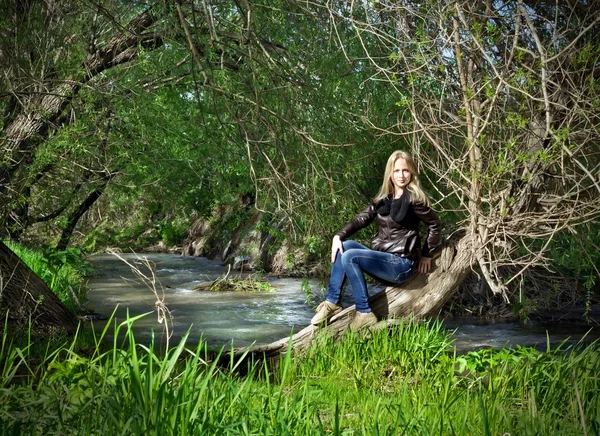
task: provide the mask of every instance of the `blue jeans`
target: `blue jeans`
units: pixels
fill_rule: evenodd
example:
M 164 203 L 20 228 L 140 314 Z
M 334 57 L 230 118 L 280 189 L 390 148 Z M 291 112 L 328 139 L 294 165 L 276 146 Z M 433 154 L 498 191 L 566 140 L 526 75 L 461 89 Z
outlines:
M 327 301 L 334 304 L 339 304 L 344 283 L 347 276 L 351 286 L 357 311 L 363 313 L 371 312 L 368 302 L 367 284 L 364 275 L 366 273 L 376 279 L 389 284 L 398 284 L 409 279 L 415 270 L 415 262 L 409 259 L 397 256 L 386 252 L 374 251 L 352 240 L 343 241 L 344 253 L 338 252 L 336 259 L 332 266 L 330 280 L 327 290 Z

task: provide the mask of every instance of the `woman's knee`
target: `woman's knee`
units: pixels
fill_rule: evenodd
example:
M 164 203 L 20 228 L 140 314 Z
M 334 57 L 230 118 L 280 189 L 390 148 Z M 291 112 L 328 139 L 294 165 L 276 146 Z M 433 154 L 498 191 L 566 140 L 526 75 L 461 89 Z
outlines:
M 356 263 L 356 260 L 358 256 L 362 250 L 360 249 L 356 249 L 352 248 L 352 249 L 345 250 L 342 256 L 342 264 L 345 270 L 350 264 Z

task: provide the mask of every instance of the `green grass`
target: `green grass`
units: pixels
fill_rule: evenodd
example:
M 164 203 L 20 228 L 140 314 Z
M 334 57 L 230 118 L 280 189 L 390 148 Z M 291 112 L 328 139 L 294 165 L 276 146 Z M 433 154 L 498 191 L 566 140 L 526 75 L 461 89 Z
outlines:
M 32 271 L 37 274 L 60 299 L 70 311 L 77 312 L 85 300 L 86 291 L 85 280 L 85 275 L 93 271 L 89 263 L 83 259 L 81 251 L 77 249 L 69 249 L 65 251 L 37 250 L 28 248 L 10 241 L 5 241 L 5 243 Z
M 26 349 L 13 346 L 5 340 L 0 351 L 0 434 L 178 434 L 310 434 L 503 435 L 585 434 L 598 434 L 600 430 L 600 358 L 598 345 L 569 349 L 550 349 L 542 353 L 528 347 L 515 350 L 483 351 L 455 357 L 446 333 L 438 322 L 421 325 L 408 321 L 389 331 L 378 331 L 369 338 L 351 334 L 338 341 L 323 336 L 304 354 L 293 356 L 289 353 L 277 365 L 251 364 L 243 376 L 235 368 L 242 362 L 233 358 L 228 368 L 218 367 L 203 345 L 189 348 L 184 342 L 165 353 L 136 343 L 131 330 L 133 319 L 112 327 L 115 339 L 122 328 L 126 331 L 125 342 L 102 347 L 104 332 L 96 337 L 93 347 L 78 349 L 76 340 L 48 350 L 33 362 Z

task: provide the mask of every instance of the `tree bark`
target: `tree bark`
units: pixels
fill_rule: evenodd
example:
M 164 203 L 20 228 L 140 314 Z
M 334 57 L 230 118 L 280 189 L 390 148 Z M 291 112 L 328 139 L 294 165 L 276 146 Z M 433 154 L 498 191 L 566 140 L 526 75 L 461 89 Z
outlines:
M 76 316 L 68 310 L 60 300 L 34 272 L 0 240 L 0 307 L 12 323 L 25 326 L 31 321 L 32 327 L 37 330 L 50 331 L 62 331 L 71 334 L 76 331 L 78 324 Z
M 65 250 L 68 246 L 73 233 L 80 219 L 102 195 L 106 187 L 114 174 L 108 173 L 108 172 L 103 176 L 101 185 L 88 195 L 84 200 L 67 218 L 67 223 L 62 233 L 59 241 L 57 244 L 56 249 L 60 251 Z
M 390 324 L 390 320 L 405 318 L 412 316 L 416 319 L 423 319 L 437 314 L 442 307 L 450 298 L 471 271 L 473 263 L 471 244 L 472 236 L 457 237 L 449 239 L 442 249 L 437 251 L 434 257 L 431 273 L 427 275 L 417 274 L 409 281 L 400 285 L 386 288 L 383 292 L 376 294 L 369 299 L 369 304 L 380 321 L 374 328 L 382 328 Z M 345 333 L 355 313 L 355 306 L 351 306 L 332 318 L 327 326 L 320 328 L 310 325 L 291 337 L 291 349 L 296 352 L 305 350 L 310 346 L 320 330 L 326 331 L 329 335 L 335 338 L 339 337 Z M 290 338 L 283 338 L 269 344 L 249 348 L 236 349 L 233 354 L 240 356 L 247 352 L 247 357 L 257 356 L 261 358 L 265 357 L 269 359 L 282 355 L 287 351 Z

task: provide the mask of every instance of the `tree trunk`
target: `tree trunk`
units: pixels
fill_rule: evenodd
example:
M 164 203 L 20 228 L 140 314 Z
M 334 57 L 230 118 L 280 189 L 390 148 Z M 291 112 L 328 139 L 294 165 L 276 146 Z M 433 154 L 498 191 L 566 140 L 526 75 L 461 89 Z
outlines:
M 78 322 L 76 316 L 67 309 L 59 299 L 33 271 L 0 240 L 0 307 L 3 313 L 8 313 L 8 317 L 11 322 L 20 325 L 26 326 L 31 319 L 32 328 L 49 331 L 58 330 L 73 334 L 77 328 Z
M 464 236 L 450 239 L 435 255 L 431 273 L 427 275 L 417 274 L 410 281 L 394 287 L 388 287 L 385 291 L 372 296 L 369 300 L 370 306 L 380 321 L 374 328 L 382 328 L 389 324 L 389 319 L 407 318 L 411 315 L 417 319 L 421 319 L 437 314 L 472 270 L 472 252 L 471 248 L 472 240 L 470 236 Z M 329 335 L 336 338 L 345 333 L 355 313 L 355 306 L 351 306 L 332 318 L 326 327 L 320 328 L 310 325 L 294 335 L 291 339 L 293 351 L 301 351 L 307 349 L 315 338 L 318 330 L 327 330 Z M 286 352 L 290 338 L 283 338 L 270 344 L 235 350 L 235 355 L 240 356 L 248 350 L 248 356 L 264 356 L 268 358 L 276 357 Z
M 67 217 L 67 223 L 63 230 L 60 240 L 57 244 L 56 249 L 60 251 L 65 250 L 68 246 L 73 233 L 80 219 L 92 206 L 101 196 L 113 175 L 112 173 L 106 173 L 102 179 L 102 184 L 85 198 L 83 202 Z

